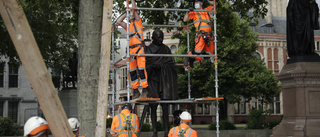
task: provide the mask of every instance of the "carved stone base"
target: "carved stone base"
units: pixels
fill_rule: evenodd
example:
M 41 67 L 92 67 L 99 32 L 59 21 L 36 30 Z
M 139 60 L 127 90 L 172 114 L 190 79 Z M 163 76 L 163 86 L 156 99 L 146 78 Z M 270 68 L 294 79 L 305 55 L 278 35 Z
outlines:
M 286 137 L 290 136 L 295 137 L 320 137 L 320 62 L 298 62 L 285 65 L 282 70 L 278 77 L 281 82 L 282 86 L 283 100 L 283 113 L 284 117 L 281 123 L 273 129 L 273 133 L 272 137 Z
M 78 112 L 77 101 L 77 89 L 64 89 L 58 93 L 58 95 L 60 99 L 66 114 L 68 118 L 73 117 L 77 118 L 78 116 L 78 114 L 77 110 Z

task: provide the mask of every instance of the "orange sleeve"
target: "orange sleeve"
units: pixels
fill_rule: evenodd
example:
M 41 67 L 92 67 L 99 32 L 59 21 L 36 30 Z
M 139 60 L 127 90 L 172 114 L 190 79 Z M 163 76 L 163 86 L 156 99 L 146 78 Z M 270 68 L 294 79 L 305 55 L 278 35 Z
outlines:
M 189 12 L 189 15 L 190 19 L 194 21 L 196 16 L 196 12 L 192 11 L 193 12 Z
M 194 129 L 191 134 L 191 137 L 197 137 L 197 133 Z
M 173 137 L 173 128 L 171 128 L 169 132 L 168 137 Z
M 112 121 L 110 133 L 111 135 L 115 135 L 116 133 L 116 131 L 115 131 L 117 127 L 116 128 L 116 123 L 120 122 L 118 120 L 118 115 L 116 115 L 113 119 Z

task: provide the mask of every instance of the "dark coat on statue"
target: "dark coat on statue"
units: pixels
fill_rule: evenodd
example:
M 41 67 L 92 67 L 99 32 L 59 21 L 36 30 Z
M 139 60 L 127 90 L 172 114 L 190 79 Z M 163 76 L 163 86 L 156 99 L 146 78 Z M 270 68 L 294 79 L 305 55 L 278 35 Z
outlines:
M 146 57 L 146 68 L 148 76 L 148 97 L 166 99 L 173 100 L 177 99 L 177 94 L 178 90 L 177 85 L 177 73 L 175 65 L 175 62 L 173 57 Z M 152 44 L 146 47 L 146 49 L 145 53 L 148 54 L 171 54 L 171 50 L 165 45 L 163 44 L 159 46 L 156 45 L 152 43 Z
M 296 56 L 310 55 L 314 54 L 315 47 L 314 42 L 314 30 L 319 29 L 319 24 L 318 20 L 319 12 L 318 6 L 316 2 L 310 2 L 310 0 L 290 0 L 288 4 L 287 11 L 287 48 L 289 57 Z

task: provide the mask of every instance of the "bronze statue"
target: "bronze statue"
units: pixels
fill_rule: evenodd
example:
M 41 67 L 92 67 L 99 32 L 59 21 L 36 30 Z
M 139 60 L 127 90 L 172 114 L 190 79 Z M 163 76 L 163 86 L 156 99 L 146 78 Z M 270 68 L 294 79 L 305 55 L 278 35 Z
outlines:
M 77 79 L 77 69 L 78 63 L 77 52 L 73 52 L 73 57 L 69 59 L 68 64 L 68 68 L 70 69 L 63 69 L 63 88 L 69 88 L 68 83 L 72 82 L 72 88 L 76 88 L 75 83 L 76 85 Z
M 161 100 L 173 100 L 177 99 L 177 74 L 175 66 L 175 61 L 173 57 L 146 57 L 146 66 L 148 77 L 148 97 L 155 98 L 161 98 Z M 164 35 L 162 31 L 156 28 L 152 34 L 152 43 L 146 47 L 146 54 L 171 54 L 171 50 L 167 46 L 162 43 L 163 41 Z M 163 112 L 163 124 L 165 132 L 164 135 L 167 137 L 169 130 L 169 104 L 165 103 L 161 104 Z M 151 111 L 151 117 L 153 129 L 153 137 L 157 137 L 157 130 L 156 125 L 157 119 L 156 112 L 158 104 L 150 103 Z
M 316 55 L 315 51 L 314 36 L 314 30 L 318 30 L 319 28 L 318 15 L 319 17 L 319 9 L 317 3 L 313 0 L 290 0 L 288 4 L 287 11 L 287 44 L 288 56 L 291 57 L 299 56 L 312 55 Z

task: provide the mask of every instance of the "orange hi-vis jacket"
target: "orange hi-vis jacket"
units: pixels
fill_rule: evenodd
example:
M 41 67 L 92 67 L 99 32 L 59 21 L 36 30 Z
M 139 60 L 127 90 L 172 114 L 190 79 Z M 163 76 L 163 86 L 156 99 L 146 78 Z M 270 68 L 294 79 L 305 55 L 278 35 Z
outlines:
M 127 137 L 129 132 L 130 135 L 131 133 L 131 137 L 137 137 L 137 135 L 139 131 L 139 120 L 136 114 L 130 113 L 131 112 L 127 109 L 123 109 L 120 114 L 116 115 L 113 119 L 110 132 L 112 136 L 113 137 Z M 130 116 L 131 114 L 131 129 L 129 131 L 126 129 L 126 123 L 127 125 L 126 119 L 128 119 Z M 126 117 L 127 118 L 123 117 L 124 114 Z
M 204 30 L 206 32 L 211 32 L 211 27 L 209 23 L 207 22 L 210 22 L 210 17 L 208 13 L 206 12 L 199 12 L 191 11 L 193 12 L 189 12 L 189 16 L 191 20 L 192 19 L 196 28 L 196 30 Z M 207 10 L 211 10 L 212 6 L 208 6 L 208 7 L 204 9 Z M 200 21 L 201 22 L 200 26 L 199 25 Z M 200 18 L 199 16 L 200 14 Z M 198 28 L 199 26 L 200 28 Z
M 178 126 L 171 128 L 169 132 L 168 137 L 180 137 L 180 135 L 183 131 L 183 136 L 181 137 L 197 137 L 197 132 L 189 127 L 187 124 L 183 123 Z
M 142 32 L 143 26 L 141 18 L 139 21 L 135 20 L 133 21 L 135 22 L 131 22 L 129 26 L 129 38 L 130 38 L 129 42 L 129 46 L 132 46 L 137 44 L 141 44 L 144 39 L 143 38 L 143 30 Z M 140 36 L 140 37 L 138 36 L 139 34 Z M 135 27 L 136 25 L 136 29 Z

